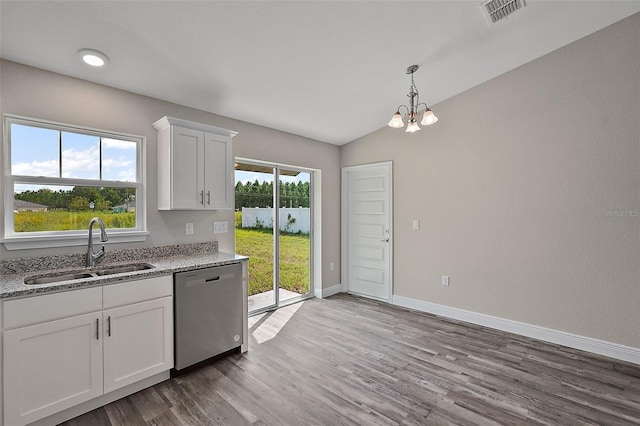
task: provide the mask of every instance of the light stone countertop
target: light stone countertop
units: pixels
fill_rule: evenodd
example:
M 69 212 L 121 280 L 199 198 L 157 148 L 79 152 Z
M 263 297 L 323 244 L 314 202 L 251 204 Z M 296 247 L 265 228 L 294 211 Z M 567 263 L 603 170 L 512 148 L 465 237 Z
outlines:
M 248 261 L 249 257 L 217 251 L 217 242 L 213 251 L 210 246 L 205 250 L 200 246 L 193 249 L 194 245 L 174 246 L 166 246 L 158 248 L 160 250 L 146 250 L 142 253 L 128 252 L 122 251 L 116 261 L 100 262 L 93 270 L 77 266 L 68 266 L 61 268 L 42 267 L 22 268 L 26 271 L 12 271 L 6 265 L 0 276 L 0 299 L 15 298 L 60 291 L 106 285 L 118 282 L 172 274 L 178 272 L 187 271 Z M 154 268 L 139 271 L 91 277 L 51 283 L 28 285 L 24 284 L 25 277 L 40 276 L 53 272 L 58 273 L 90 272 L 107 266 L 132 264 L 130 263 L 148 263 Z M 47 258 L 31 258 L 33 262 Z M 178 248 L 174 250 L 167 250 L 166 247 Z M 185 246 L 192 250 L 184 250 Z

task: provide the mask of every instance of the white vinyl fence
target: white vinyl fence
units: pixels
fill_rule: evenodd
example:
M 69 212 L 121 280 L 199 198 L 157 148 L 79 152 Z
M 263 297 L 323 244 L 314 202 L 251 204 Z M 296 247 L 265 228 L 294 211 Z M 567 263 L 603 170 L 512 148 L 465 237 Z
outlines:
M 279 229 L 286 232 L 297 233 L 297 232 L 306 233 L 310 233 L 310 208 L 279 208 Z M 248 208 L 242 207 L 242 228 L 254 228 L 258 227 L 273 228 L 274 215 L 273 208 Z

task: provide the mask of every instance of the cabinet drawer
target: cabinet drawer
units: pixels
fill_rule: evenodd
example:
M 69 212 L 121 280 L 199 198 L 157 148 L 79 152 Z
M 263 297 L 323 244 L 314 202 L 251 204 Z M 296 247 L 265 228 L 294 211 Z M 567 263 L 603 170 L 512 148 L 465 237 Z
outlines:
M 102 287 L 93 287 L 84 289 L 74 290 L 57 293 L 40 295 L 19 299 L 6 301 L 3 305 L 3 327 L 7 329 L 54 320 L 91 312 L 102 310 Z
M 173 276 L 171 275 L 157 277 L 125 282 L 111 285 L 105 285 L 103 288 L 103 305 L 104 309 L 145 301 L 167 296 L 173 295 Z

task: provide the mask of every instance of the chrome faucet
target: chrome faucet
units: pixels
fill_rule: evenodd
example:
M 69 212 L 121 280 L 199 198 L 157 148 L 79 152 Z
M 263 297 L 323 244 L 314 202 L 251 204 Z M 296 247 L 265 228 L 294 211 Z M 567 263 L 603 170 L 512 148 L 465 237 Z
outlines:
M 100 228 L 100 242 L 104 242 L 108 241 L 108 238 L 103 221 L 99 217 L 95 217 L 91 219 L 89 224 L 88 245 L 86 260 L 86 267 L 94 267 L 99 260 L 105 255 L 105 247 L 103 244 L 100 250 L 96 253 L 93 252 L 93 225 L 97 222 Z

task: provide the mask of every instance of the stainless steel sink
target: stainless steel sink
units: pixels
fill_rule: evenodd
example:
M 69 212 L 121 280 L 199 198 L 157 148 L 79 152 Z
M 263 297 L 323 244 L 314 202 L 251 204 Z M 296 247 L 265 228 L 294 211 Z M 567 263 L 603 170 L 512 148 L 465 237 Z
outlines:
M 25 278 L 24 283 L 28 285 L 41 284 L 80 279 L 89 278 L 95 275 L 87 272 L 82 272 L 80 273 L 62 273 L 50 274 L 45 276 L 41 276 L 31 277 Z
M 152 265 L 145 263 L 139 263 L 141 264 L 119 265 L 113 265 L 113 266 L 100 269 L 95 272 L 98 276 L 109 275 L 115 274 L 132 272 L 150 269 L 154 268 Z
M 91 278 L 92 277 L 127 273 L 151 269 L 155 267 L 147 263 L 135 263 L 137 264 L 115 265 L 105 266 L 99 269 L 94 269 L 90 270 L 69 272 L 69 271 L 53 273 L 38 276 L 26 277 L 23 282 L 27 285 L 44 284 L 81 279 Z

